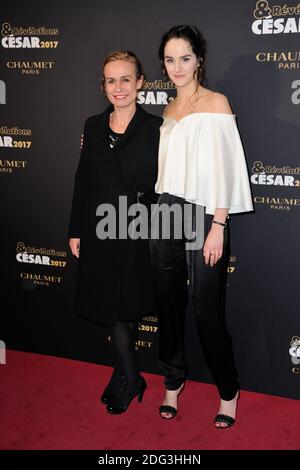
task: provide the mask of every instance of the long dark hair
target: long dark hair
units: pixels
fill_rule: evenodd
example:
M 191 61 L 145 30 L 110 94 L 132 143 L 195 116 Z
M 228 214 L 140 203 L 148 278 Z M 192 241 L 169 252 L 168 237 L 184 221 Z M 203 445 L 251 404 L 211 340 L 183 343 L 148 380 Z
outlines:
M 203 36 L 199 29 L 195 26 L 189 25 L 178 25 L 173 27 L 162 36 L 161 42 L 159 48 L 159 57 L 163 73 L 165 73 L 164 57 L 164 53 L 165 47 L 168 41 L 175 38 L 179 38 L 183 39 L 189 43 L 200 64 L 197 70 L 197 80 L 200 85 L 205 81 L 205 63 L 206 59 L 207 47 L 206 41 Z

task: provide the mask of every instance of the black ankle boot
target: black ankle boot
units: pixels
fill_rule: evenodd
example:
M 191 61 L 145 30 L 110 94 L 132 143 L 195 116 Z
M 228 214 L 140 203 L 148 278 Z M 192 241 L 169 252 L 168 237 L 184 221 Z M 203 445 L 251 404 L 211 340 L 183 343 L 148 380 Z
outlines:
M 132 400 L 137 396 L 139 402 L 142 402 L 143 396 L 147 385 L 145 380 L 141 375 L 136 381 L 132 382 L 123 381 L 122 388 L 119 392 L 115 400 L 107 405 L 107 409 L 108 413 L 115 414 L 120 414 L 126 411 Z
M 100 399 L 102 403 L 107 405 L 115 401 L 122 386 L 123 381 L 125 381 L 125 376 L 123 375 L 122 374 L 121 370 L 117 368 L 113 372 L 110 380 L 103 393 L 102 394 Z

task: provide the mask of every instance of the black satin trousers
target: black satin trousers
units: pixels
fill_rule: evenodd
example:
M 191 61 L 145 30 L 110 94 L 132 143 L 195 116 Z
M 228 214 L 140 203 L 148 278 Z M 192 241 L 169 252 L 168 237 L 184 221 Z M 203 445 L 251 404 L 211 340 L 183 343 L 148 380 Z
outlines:
M 157 239 L 151 239 L 151 250 L 154 268 L 158 310 L 159 328 L 159 362 L 165 376 L 165 385 L 168 390 L 177 390 L 185 380 L 187 373 L 187 366 L 184 354 L 184 336 L 185 314 L 189 295 L 196 322 L 196 328 L 205 358 L 222 400 L 229 400 L 233 399 L 239 387 L 231 339 L 225 321 L 225 299 L 229 253 L 229 229 L 228 224 L 224 231 L 224 245 L 222 258 L 212 267 L 205 264 L 203 253 L 203 246 L 199 249 L 186 249 L 186 239 L 184 235 L 179 240 L 172 237 L 174 220 L 170 219 L 170 239 L 165 239 L 161 236 Z M 158 205 L 163 204 L 188 204 L 183 199 L 164 193 L 159 197 Z M 204 241 L 210 229 L 213 216 L 203 213 L 204 235 Z

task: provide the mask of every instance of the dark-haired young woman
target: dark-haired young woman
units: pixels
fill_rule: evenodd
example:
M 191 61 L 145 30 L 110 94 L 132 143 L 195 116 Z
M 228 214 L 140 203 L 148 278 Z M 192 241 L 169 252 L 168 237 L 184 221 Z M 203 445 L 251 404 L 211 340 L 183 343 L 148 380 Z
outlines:
M 136 102 L 138 91 L 143 85 L 143 73 L 141 63 L 131 51 L 116 51 L 106 57 L 102 70 L 102 88 L 111 105 L 103 113 L 89 118 L 85 122 L 82 152 L 76 174 L 69 234 L 71 251 L 78 259 L 78 272 L 76 289 L 75 308 L 79 315 L 99 324 L 112 327 L 112 336 L 116 351 L 116 364 L 110 381 L 100 399 L 107 407 L 108 413 L 119 414 L 125 412 L 134 396 L 141 401 L 146 387 L 145 379 L 140 375 L 135 349 L 139 320 L 143 316 L 155 310 L 153 279 L 150 255 L 149 240 L 140 238 L 134 239 L 129 237 L 127 211 L 138 199 L 147 206 L 155 195 L 154 187 L 157 176 L 157 157 L 159 141 L 159 129 L 162 123 L 161 118 L 145 112 Z M 111 225 L 112 234 L 101 223 L 108 207 L 113 209 L 116 217 Z M 121 220 L 125 221 L 121 228 L 117 223 Z
M 177 93 L 175 100 L 166 107 L 160 137 L 158 178 L 155 191 L 160 194 L 157 208 L 181 206 L 182 215 L 187 207 L 192 208 L 192 233 L 197 239 L 197 243 L 191 244 L 185 226 L 188 219 L 185 215 L 181 218 L 182 227 L 178 226 L 178 219 L 169 217 L 170 238 L 160 234 L 157 240 L 152 240 L 152 247 L 158 297 L 159 331 L 159 361 L 165 375 L 166 394 L 159 411 L 162 418 L 173 419 L 177 413 L 177 399 L 184 386 L 187 370 L 184 354 L 184 319 L 188 293 L 191 297 L 199 337 L 206 360 L 220 395 L 220 406 L 215 421 L 215 426 L 222 429 L 233 425 L 235 421 L 239 387 L 231 340 L 226 326 L 224 313 L 226 280 L 229 252 L 229 214 L 252 211 L 253 207 L 245 159 L 235 120 L 226 96 L 203 87 L 205 72 L 206 42 L 197 27 L 184 25 L 171 28 L 162 38 L 158 54 L 164 71 L 175 85 Z M 184 235 L 179 239 L 178 234 L 179 227 Z

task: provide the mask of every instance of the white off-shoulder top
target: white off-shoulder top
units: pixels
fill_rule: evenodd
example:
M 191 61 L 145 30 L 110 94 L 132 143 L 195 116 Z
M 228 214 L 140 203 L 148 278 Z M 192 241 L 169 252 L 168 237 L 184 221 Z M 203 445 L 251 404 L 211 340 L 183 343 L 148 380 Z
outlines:
M 236 123 L 236 115 L 221 113 L 194 113 L 184 117 L 179 121 L 169 117 L 164 117 L 164 122 L 160 129 L 159 161 L 158 166 L 158 178 L 155 188 L 157 193 L 168 193 L 182 198 L 189 202 L 205 206 L 207 213 L 214 215 L 216 208 L 228 208 L 231 214 L 235 213 L 252 211 L 253 207 L 248 174 L 245 159 L 244 153 Z

